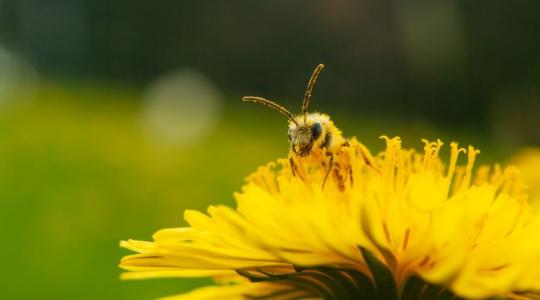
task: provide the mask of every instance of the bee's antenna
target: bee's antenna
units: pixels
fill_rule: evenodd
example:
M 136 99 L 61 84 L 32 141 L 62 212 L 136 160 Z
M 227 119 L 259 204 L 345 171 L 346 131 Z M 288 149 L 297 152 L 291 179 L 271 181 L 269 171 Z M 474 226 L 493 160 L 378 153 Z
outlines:
M 259 103 L 263 105 L 274 109 L 286 116 L 290 121 L 297 125 L 299 124 L 295 121 L 295 120 L 293 115 L 284 107 L 274 102 L 261 97 L 251 96 L 245 96 L 241 99 L 246 102 L 250 102 Z
M 302 114 L 305 116 L 307 112 L 310 100 L 313 87 L 319 75 L 319 74 L 324 67 L 324 65 L 323 64 L 319 64 L 315 69 L 312 74 L 308 83 L 305 93 L 302 106 Z

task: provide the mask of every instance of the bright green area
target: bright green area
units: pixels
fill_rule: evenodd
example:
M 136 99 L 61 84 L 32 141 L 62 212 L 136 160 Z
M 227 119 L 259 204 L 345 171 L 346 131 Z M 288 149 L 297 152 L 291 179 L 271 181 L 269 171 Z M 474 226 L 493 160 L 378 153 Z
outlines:
M 119 259 L 130 252 L 118 247 L 118 241 L 128 238 L 150 239 L 153 232 L 164 227 L 183 226 L 182 213 L 185 209 L 204 210 L 210 204 L 233 204 L 232 192 L 239 190 L 245 176 L 267 161 L 287 155 L 286 123 L 280 115 L 257 106 L 244 104 L 227 104 L 214 131 L 206 138 L 188 147 L 175 147 L 156 144 L 141 128 L 139 92 L 127 89 L 116 89 L 91 85 L 62 85 L 49 83 L 37 93 L 32 101 L 23 105 L 7 104 L 0 112 L 0 231 L 3 240 L 0 254 L 3 259 L 0 299 L 146 299 L 178 293 L 210 281 L 170 279 L 122 282 L 117 278 L 121 272 L 117 267 Z M 368 145 L 381 149 L 383 144 L 377 137 L 381 134 L 401 135 L 408 146 L 421 146 L 420 138 L 449 137 L 479 144 L 475 134 L 466 135 L 433 129 L 421 123 L 413 124 L 365 117 L 337 112 L 331 114 L 348 136 L 356 135 Z

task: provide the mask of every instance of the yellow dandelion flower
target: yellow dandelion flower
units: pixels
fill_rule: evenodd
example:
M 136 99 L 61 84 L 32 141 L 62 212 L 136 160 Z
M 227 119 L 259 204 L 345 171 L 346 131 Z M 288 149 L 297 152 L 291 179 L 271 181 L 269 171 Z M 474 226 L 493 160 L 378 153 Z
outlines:
M 535 148 L 531 147 L 522 150 L 516 155 L 512 158 L 511 162 L 519 168 L 521 177 L 527 186 L 527 190 L 529 197 L 529 202 L 536 212 L 540 212 L 540 148 Z
M 190 227 L 159 230 L 153 237 L 153 242 L 130 240 L 121 242 L 121 246 L 138 253 L 122 258 L 120 266 L 129 272 L 123 274 L 124 279 L 159 277 L 214 277 L 218 285 L 196 290 L 170 299 L 463 299 L 498 297 L 512 299 L 540 299 L 540 221 L 530 210 L 515 168 L 479 168 L 473 177 L 473 166 L 478 151 L 471 147 L 465 150 L 451 143 L 449 162 L 439 159 L 442 142 L 426 142 L 423 153 L 401 147 L 400 138 L 385 138 L 387 149 L 375 157 L 355 139 L 335 154 L 334 170 L 323 187 L 326 171 L 321 153 L 314 150 L 312 155 L 296 158 L 294 175 L 286 158 L 260 168 L 249 177 L 241 192 L 235 194 L 238 207 L 210 206 L 207 214 L 187 210 L 184 216 Z M 459 153 L 466 153 L 468 163 L 458 167 Z

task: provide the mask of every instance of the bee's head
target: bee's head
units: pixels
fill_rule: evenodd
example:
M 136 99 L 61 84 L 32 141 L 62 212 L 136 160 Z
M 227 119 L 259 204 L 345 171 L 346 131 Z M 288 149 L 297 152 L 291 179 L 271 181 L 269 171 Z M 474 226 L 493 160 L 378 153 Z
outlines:
M 301 156 L 305 156 L 309 154 L 314 145 L 320 144 L 323 136 L 324 127 L 322 125 L 318 120 L 311 118 L 298 117 L 296 123 L 290 122 L 288 130 L 288 137 L 291 144 L 291 148 L 293 152 Z
M 276 110 L 286 116 L 289 121 L 288 135 L 291 145 L 292 151 L 301 156 L 305 156 L 309 154 L 314 145 L 318 145 L 323 143 L 324 138 L 320 138 L 324 135 L 324 124 L 322 124 L 327 117 L 317 113 L 307 113 L 313 87 L 324 65 L 320 63 L 313 72 L 309 80 L 303 99 L 301 114 L 296 117 L 284 107 L 274 102 L 261 97 L 249 96 L 242 97 L 243 101 L 259 103 Z

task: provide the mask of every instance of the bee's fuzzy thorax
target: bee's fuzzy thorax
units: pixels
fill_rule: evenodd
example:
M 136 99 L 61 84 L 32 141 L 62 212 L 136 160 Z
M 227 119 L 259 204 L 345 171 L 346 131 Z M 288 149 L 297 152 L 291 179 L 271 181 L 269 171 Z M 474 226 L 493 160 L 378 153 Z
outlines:
M 332 151 L 337 147 L 342 145 L 346 141 L 342 136 L 341 132 L 330 119 L 328 115 L 321 113 L 315 112 L 295 116 L 295 118 L 289 122 L 289 139 L 291 143 L 291 147 L 294 152 L 303 156 L 308 154 L 313 149 L 326 149 Z M 318 126 L 319 134 L 314 134 L 313 130 L 314 126 Z

